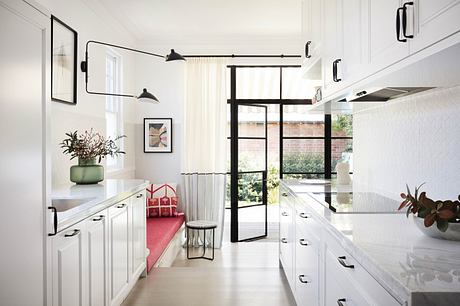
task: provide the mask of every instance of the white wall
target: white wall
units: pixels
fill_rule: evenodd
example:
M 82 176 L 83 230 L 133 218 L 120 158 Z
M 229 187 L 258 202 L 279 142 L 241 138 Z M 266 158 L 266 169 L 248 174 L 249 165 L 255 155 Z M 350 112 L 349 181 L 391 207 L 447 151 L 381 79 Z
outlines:
M 412 190 L 415 185 L 427 182 L 423 188 L 429 197 L 436 199 L 456 199 L 460 193 L 460 118 L 460 87 L 443 89 L 436 89 L 432 91 L 396 100 L 363 112 L 354 115 L 354 181 L 360 185 L 367 185 L 370 189 L 387 195 L 399 200 L 399 193 L 405 191 L 405 184 L 408 183 Z
M 88 95 L 85 91 L 84 73 L 79 69 L 80 61 L 84 59 L 85 45 L 88 40 L 97 40 L 119 44 L 132 45 L 129 34 L 122 28 L 100 7 L 94 1 L 78 0 L 37 0 L 53 14 L 78 32 L 78 60 L 77 83 L 78 89 L 77 106 L 51 102 L 51 132 L 52 154 L 52 182 L 54 186 L 69 182 L 69 167 L 77 161 L 70 161 L 68 156 L 62 154 L 62 149 L 58 146 L 67 132 L 76 130 L 83 131 L 92 128 L 105 136 L 105 96 Z M 133 121 L 135 104 L 137 102 L 132 99 L 124 99 L 124 132 L 128 137 L 125 142 L 125 149 L 127 153 L 125 157 L 125 166 L 123 170 L 117 173 L 107 173 L 105 177 L 134 177 L 135 166 L 134 129 Z M 95 48 L 90 50 L 90 89 L 97 90 L 105 90 L 105 67 L 104 50 Z M 124 90 L 129 93 L 138 93 L 133 91 L 135 87 L 133 83 L 134 68 L 132 55 L 121 53 L 123 60 L 123 68 Z

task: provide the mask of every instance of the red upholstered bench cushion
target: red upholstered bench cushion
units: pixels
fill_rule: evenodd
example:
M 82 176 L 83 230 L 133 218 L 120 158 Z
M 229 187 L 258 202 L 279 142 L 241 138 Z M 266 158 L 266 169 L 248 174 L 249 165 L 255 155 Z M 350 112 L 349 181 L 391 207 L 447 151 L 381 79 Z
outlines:
M 147 259 L 147 264 L 148 270 L 149 272 L 151 268 L 160 257 L 176 233 L 180 228 L 184 222 L 184 215 L 180 215 L 176 217 L 164 218 L 147 218 L 147 246 L 150 251 L 150 255 Z

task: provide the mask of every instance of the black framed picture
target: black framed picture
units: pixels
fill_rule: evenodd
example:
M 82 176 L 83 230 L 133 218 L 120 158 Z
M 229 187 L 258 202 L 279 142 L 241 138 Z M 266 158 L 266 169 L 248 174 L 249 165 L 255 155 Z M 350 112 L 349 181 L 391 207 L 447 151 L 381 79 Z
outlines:
M 77 104 L 77 53 L 78 35 L 76 31 L 54 16 L 51 16 L 51 73 L 51 97 L 53 101 L 73 104 Z
M 172 153 L 172 118 L 144 118 L 144 153 Z

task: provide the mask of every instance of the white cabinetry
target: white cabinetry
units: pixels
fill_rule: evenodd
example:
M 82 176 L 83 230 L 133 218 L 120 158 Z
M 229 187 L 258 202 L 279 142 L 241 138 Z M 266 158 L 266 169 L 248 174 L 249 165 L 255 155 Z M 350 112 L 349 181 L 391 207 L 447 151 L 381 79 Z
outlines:
M 110 297 L 111 305 L 119 304 L 123 298 L 122 296 L 123 292 L 129 281 L 128 260 L 128 248 L 129 243 L 128 238 L 128 206 L 127 201 L 124 201 L 109 208 L 109 255 Z
M 460 31 L 460 0 L 438 0 L 434 1 L 430 0 L 415 0 L 413 5 L 406 5 L 408 8 L 408 14 L 413 12 L 415 21 L 414 39 L 410 39 L 410 49 L 411 53 L 421 50 L 451 35 Z M 410 1 L 405 2 L 410 4 Z
M 51 238 L 52 284 L 52 306 L 97 306 L 120 305 L 146 267 L 146 261 L 145 252 L 146 248 L 145 195 L 145 191 L 139 191 L 132 196 L 107 208 L 67 229 Z
M 311 79 L 321 79 L 321 65 L 322 33 L 322 0 L 302 0 L 302 43 L 303 43 L 302 47 L 303 51 L 302 56 L 303 62 L 302 67 L 304 71 L 304 77 Z
M 294 285 L 294 236 L 293 208 L 289 198 L 290 194 L 283 190 L 281 190 L 280 207 L 280 260 L 285 272 L 287 278 L 291 288 L 295 288 Z
M 53 305 L 60 306 L 77 306 L 86 305 L 85 298 L 87 290 L 83 287 L 83 282 L 87 258 L 84 254 L 87 249 L 85 245 L 86 241 L 86 234 L 85 223 L 82 222 L 69 229 L 58 234 L 52 240 L 52 267 Z
M 88 263 L 86 267 L 88 275 L 88 298 L 90 306 L 102 306 L 106 305 L 107 298 L 106 281 L 107 277 L 108 247 L 108 241 L 107 237 L 108 233 L 107 228 L 107 210 L 105 210 L 91 217 L 86 220 L 87 238 L 87 245 Z

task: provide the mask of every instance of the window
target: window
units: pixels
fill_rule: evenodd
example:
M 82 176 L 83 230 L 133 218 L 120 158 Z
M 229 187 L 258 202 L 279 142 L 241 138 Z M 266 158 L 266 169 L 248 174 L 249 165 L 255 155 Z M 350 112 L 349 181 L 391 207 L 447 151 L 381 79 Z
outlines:
M 105 108 L 106 112 L 106 137 L 113 139 L 119 135 L 123 135 L 123 121 L 122 102 L 120 97 L 112 96 L 106 96 L 106 104 Z M 113 52 L 108 52 L 106 56 L 106 92 L 111 93 L 121 93 L 121 64 L 121 57 Z M 116 157 L 107 156 L 106 165 L 108 170 L 115 170 L 123 168 L 123 154 Z M 118 142 L 123 150 L 123 138 Z

